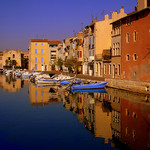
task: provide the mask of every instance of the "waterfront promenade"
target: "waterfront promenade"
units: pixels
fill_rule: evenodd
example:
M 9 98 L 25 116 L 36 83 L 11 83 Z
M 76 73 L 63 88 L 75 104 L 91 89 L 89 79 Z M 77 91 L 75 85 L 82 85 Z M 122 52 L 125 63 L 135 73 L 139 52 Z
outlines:
M 107 86 L 110 87 L 119 89 L 133 92 L 138 93 L 149 95 L 150 95 L 150 82 L 133 81 L 124 80 L 112 79 L 100 77 L 85 75 L 81 74 L 77 74 L 65 72 L 51 71 L 47 71 L 43 73 L 56 74 L 62 74 L 60 73 L 65 74 L 71 76 L 75 76 L 76 74 L 76 78 L 78 78 L 84 80 L 84 82 L 88 82 L 86 83 L 93 82 L 97 82 L 108 81 Z

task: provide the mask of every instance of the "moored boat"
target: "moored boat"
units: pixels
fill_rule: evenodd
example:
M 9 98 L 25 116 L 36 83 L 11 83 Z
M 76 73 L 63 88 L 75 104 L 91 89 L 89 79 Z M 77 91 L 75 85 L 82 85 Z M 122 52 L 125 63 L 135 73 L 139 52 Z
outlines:
M 62 85 L 75 84 L 80 84 L 81 82 L 81 80 L 75 80 L 77 81 L 67 80 L 69 81 L 64 80 L 66 81 L 61 81 L 60 84 Z
M 108 82 L 103 82 L 101 83 L 97 83 L 89 84 L 85 84 L 75 85 L 71 86 L 71 90 L 74 90 L 77 89 L 75 90 L 79 89 L 77 90 L 84 89 L 101 89 L 105 87 L 107 83 Z
M 84 89 L 80 90 L 76 89 L 78 90 L 71 90 L 72 93 L 107 93 L 105 89 Z

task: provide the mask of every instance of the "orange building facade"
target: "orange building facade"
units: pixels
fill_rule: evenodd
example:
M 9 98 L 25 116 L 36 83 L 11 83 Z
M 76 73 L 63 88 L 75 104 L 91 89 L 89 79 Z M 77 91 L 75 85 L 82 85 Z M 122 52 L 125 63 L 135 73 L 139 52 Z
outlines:
M 135 12 L 122 19 L 122 75 L 123 79 L 129 80 L 140 81 L 149 81 L 150 73 L 150 8 L 146 8 L 140 11 L 136 12 Z

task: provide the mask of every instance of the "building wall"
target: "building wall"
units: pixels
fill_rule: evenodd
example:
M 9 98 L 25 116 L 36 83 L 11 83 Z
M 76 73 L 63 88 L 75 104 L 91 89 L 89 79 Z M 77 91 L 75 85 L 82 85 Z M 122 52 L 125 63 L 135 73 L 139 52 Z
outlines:
M 104 50 L 110 50 L 112 47 L 112 53 L 113 51 L 113 45 L 115 42 L 115 45 L 118 44 L 117 46 L 118 48 L 118 45 L 121 46 L 120 35 L 120 29 L 121 28 L 117 27 L 117 31 L 118 29 L 117 33 L 115 28 L 115 33 L 113 29 L 112 30 L 112 25 L 111 23 L 127 15 L 124 11 L 124 9 L 122 6 L 119 13 L 117 13 L 117 11 L 115 11 L 112 13 L 112 17 L 110 20 L 108 14 L 105 15 L 105 19 L 103 21 L 99 21 L 95 23 L 95 52 L 96 60 L 98 65 L 98 69 L 97 70 L 95 65 L 94 69 L 95 67 L 95 73 L 93 73 L 97 76 L 102 76 L 104 71 L 100 67 L 100 62 L 101 62 L 103 58 L 102 55 Z M 120 58 L 119 60 L 120 56 L 119 54 L 115 54 L 115 57 L 111 60 L 114 61 L 111 63 L 116 65 L 114 66 L 118 66 L 118 63 L 119 65 L 121 60 Z M 113 73 L 111 77 L 110 75 L 111 78 L 117 77 L 115 78 L 121 78 L 117 75 L 117 73 L 115 77 Z M 114 70 L 113 72 L 117 72 L 115 70 L 117 70 L 119 69 L 117 68 L 114 69 L 113 65 L 110 66 L 112 66 L 111 70 Z M 117 56 L 119 56 L 119 58 L 116 57 Z M 118 35 L 118 36 L 115 35 L 119 34 Z M 109 65 L 110 64 L 106 65 L 109 66 Z M 114 59 L 116 58 L 116 60 Z M 108 74 L 107 76 L 109 76 Z M 107 69 L 108 71 L 108 68 Z
M 30 40 L 30 44 L 29 57 L 29 70 L 44 71 L 48 71 L 50 70 L 49 63 L 50 56 L 49 53 L 49 49 L 48 40 L 44 40 L 40 39 L 42 40 Z M 43 49 L 43 54 L 41 53 L 41 49 Z M 37 63 L 35 60 L 37 57 Z M 43 63 L 41 60 L 43 57 Z M 37 54 L 34 52 L 37 51 Z M 37 68 L 36 70 L 36 66 L 37 64 Z M 42 66 L 43 64 L 43 68 Z
M 105 20 L 96 22 L 95 25 L 95 55 L 100 54 L 102 54 L 104 48 L 105 49 L 110 49 L 111 43 L 111 26 L 110 24 L 112 20 L 111 18 L 110 20 L 108 14 L 105 15 Z
M 0 53 L 0 69 L 3 69 L 3 53 Z
M 21 57 L 22 51 L 20 50 L 4 50 L 3 55 L 3 66 L 7 65 L 6 64 L 6 59 L 7 61 L 9 57 L 10 59 L 11 60 L 16 60 L 17 63 L 16 66 L 22 66 L 21 61 Z
M 148 0 L 138 0 L 137 5 L 137 9 L 138 11 L 148 7 L 149 5 L 150 7 L 150 1 Z
M 129 17 L 124 19 L 123 22 L 123 29 L 122 33 L 123 40 L 122 38 L 123 43 L 122 50 L 122 75 L 123 79 L 129 80 L 144 81 L 149 81 L 150 73 L 150 28 L 150 13 L 149 9 L 144 10 L 146 11 L 142 11 L 137 14 L 130 16 L 131 22 L 131 23 L 126 24 L 127 19 L 129 19 Z M 129 36 L 129 41 L 127 41 L 127 33 Z M 136 33 L 136 40 L 134 39 L 135 37 L 135 31 Z

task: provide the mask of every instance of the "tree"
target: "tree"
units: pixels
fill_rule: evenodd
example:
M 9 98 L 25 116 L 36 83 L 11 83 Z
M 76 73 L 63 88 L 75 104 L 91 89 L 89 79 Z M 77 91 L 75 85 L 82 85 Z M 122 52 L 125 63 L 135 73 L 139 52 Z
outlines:
M 8 66 L 9 61 L 8 60 L 7 58 L 5 61 L 6 66 Z
M 72 58 L 65 60 L 67 61 L 63 64 L 68 68 L 69 72 L 75 71 L 73 72 L 78 73 L 78 66 L 82 65 L 81 64 L 81 62 L 77 61 L 77 59 L 72 57 Z
M 11 60 L 11 66 L 12 66 L 16 67 L 17 63 L 16 60 Z
M 28 69 L 29 58 L 28 60 L 28 58 L 24 58 L 22 64 L 22 68 L 24 69 Z
M 60 57 L 57 62 L 57 66 L 61 68 L 59 69 L 62 70 L 63 62 L 63 61 Z

